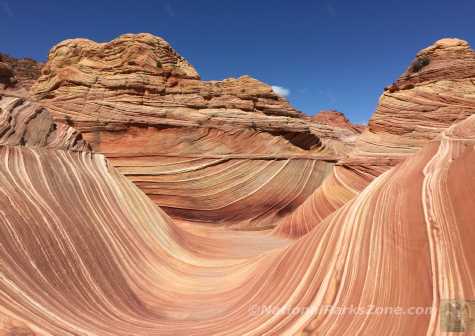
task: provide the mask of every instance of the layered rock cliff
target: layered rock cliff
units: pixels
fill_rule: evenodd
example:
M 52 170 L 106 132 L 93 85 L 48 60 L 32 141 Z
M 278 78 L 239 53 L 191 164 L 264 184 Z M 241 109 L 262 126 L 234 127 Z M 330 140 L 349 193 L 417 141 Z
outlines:
M 354 167 L 359 170 L 364 170 L 376 176 L 417 151 L 429 141 L 435 138 L 445 129 L 455 122 L 466 118 L 475 113 L 475 53 L 466 41 L 448 38 L 437 41 L 431 46 L 420 51 L 407 69 L 394 84 L 386 88 L 380 99 L 376 110 L 369 121 L 367 130 L 360 136 L 354 149 L 346 159 L 342 160 L 341 164 Z
M 246 227 L 266 227 L 275 225 L 276 220 L 303 202 L 321 182 L 336 161 L 352 148 L 355 140 L 355 131 L 313 122 L 302 113 L 296 110 L 283 98 L 274 93 L 271 87 L 251 77 L 232 78 L 221 81 L 201 81 L 196 70 L 163 39 L 149 34 L 128 34 L 107 43 L 99 43 L 82 39 L 69 40 L 59 44 L 52 49 L 38 81 L 32 90 L 34 98 L 51 112 L 55 120 L 69 125 L 81 132 L 94 151 L 105 154 L 109 160 L 171 215 L 178 219 L 193 220 Z
M 431 46 L 420 51 L 407 69 L 395 83 L 388 87 L 380 98 L 378 106 L 368 125 L 368 132 L 364 133 L 355 152 L 359 155 L 372 156 L 390 155 L 394 157 L 407 155 L 416 151 L 453 123 L 475 113 L 475 53 L 466 41 L 455 39 L 443 39 L 438 41 Z
M 186 148 L 170 141 L 166 144 L 160 141 L 161 153 L 204 153 L 229 154 L 237 151 L 251 153 L 299 153 L 310 150 L 335 155 L 331 140 L 350 136 L 349 132 L 306 121 L 303 114 L 291 107 L 285 99 L 274 93 L 270 86 L 249 77 L 219 81 L 201 81 L 195 69 L 179 55 L 163 39 L 148 34 L 122 35 L 110 43 L 98 43 L 83 39 L 69 40 L 61 43 L 52 49 L 42 75 L 33 89 L 36 98 L 44 105 L 50 108 L 56 119 L 74 123 L 77 128 L 83 130 L 95 149 L 107 151 L 107 142 L 96 139 L 100 133 L 124 132 L 134 127 L 176 128 L 176 131 L 207 138 L 202 129 L 209 129 L 222 135 L 222 144 L 208 144 L 203 141 L 188 141 Z M 227 133 L 238 130 L 247 134 L 244 138 L 254 136 L 261 141 L 250 141 L 247 147 L 239 148 L 239 143 L 229 143 Z M 273 148 L 265 148 L 266 144 L 272 143 Z

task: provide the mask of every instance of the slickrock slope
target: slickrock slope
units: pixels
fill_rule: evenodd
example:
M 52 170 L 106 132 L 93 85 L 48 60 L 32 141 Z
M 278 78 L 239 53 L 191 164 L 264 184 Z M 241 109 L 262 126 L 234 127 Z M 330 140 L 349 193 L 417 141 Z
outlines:
M 419 52 L 408 68 L 394 84 L 387 88 L 380 98 L 376 111 L 370 120 L 367 128 L 358 139 L 353 150 L 333 167 L 333 172 L 314 193 L 298 210 L 289 215 L 279 223 L 276 233 L 284 236 L 299 237 L 305 234 L 320 223 L 322 219 L 330 215 L 360 192 L 373 179 L 408 157 L 437 136 L 445 129 L 458 120 L 462 120 L 475 113 L 475 53 L 465 41 L 454 39 L 441 39 L 431 46 Z
M 337 128 L 310 121 L 305 115 L 291 107 L 286 100 L 275 94 L 270 86 L 249 77 L 219 81 L 202 81 L 194 68 L 162 39 L 149 34 L 128 34 L 107 43 L 99 43 L 82 39 L 69 40 L 61 43 L 52 49 L 37 84 L 33 88 L 34 97 L 51 112 L 55 120 L 72 126 L 83 134 L 84 138 L 96 152 L 103 153 L 118 170 L 128 177 L 175 219 L 231 225 L 241 228 L 265 228 L 275 225 L 276 221 L 300 205 L 319 185 L 330 172 L 333 164 L 353 147 L 356 136 L 352 130 Z
M 228 237 L 206 238 L 195 236 L 176 227 L 166 214 L 98 154 L 15 146 L 0 146 L 0 194 L 6 197 L 0 197 L 0 335 L 30 334 L 45 335 L 125 336 L 136 335 L 159 336 L 326 335 L 441 335 L 439 300 L 450 298 L 475 299 L 475 252 L 473 223 L 475 219 L 474 181 L 471 167 L 475 166 L 475 115 L 448 129 L 412 157 L 374 179 L 367 188 L 303 238 L 282 248 L 270 242 L 266 253 L 238 257 L 233 249 L 239 249 L 239 242 Z M 364 313 L 331 314 L 320 309 L 324 305 L 362 308 Z M 370 313 L 381 307 L 401 307 L 403 313 L 385 314 Z M 229 257 L 213 256 L 213 250 L 226 249 Z M 195 253 L 191 241 L 201 246 L 202 255 Z M 276 314 L 264 307 L 288 308 Z M 423 311 L 416 315 L 411 307 L 423 307 Z M 297 313 L 284 313 L 295 308 Z
M 332 168 L 331 174 L 326 177 L 318 188 L 297 208 L 279 221 L 273 232 L 278 236 L 290 238 L 299 238 L 307 234 L 316 227 L 322 225 L 323 220 L 331 215 L 338 209 L 344 205 L 356 196 L 374 179 L 374 175 L 366 172 L 357 170 L 352 167 L 341 165 L 337 165 Z

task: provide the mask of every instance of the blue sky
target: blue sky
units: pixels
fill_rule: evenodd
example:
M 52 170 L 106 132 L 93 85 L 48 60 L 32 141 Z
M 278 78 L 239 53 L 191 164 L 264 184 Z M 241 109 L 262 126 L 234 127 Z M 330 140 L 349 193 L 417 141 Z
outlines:
M 67 38 L 84 37 L 99 41 L 108 41 L 121 34 L 129 32 L 149 32 L 163 37 L 196 67 L 203 79 L 221 79 L 248 74 L 269 84 L 284 87 L 290 91 L 288 98 L 294 106 L 308 114 L 313 114 L 322 109 L 334 108 L 343 112 L 354 122 L 366 122 L 373 112 L 384 87 L 394 81 L 405 69 L 417 51 L 444 37 L 459 37 L 475 45 L 475 0 L 441 0 L 395 1 L 390 0 L 344 1 L 336 0 L 314 1 L 227 0 L 105 1 L 42 1 L 0 0 L 0 51 L 19 57 L 29 56 L 41 60 L 46 59 L 48 50 L 56 43 Z

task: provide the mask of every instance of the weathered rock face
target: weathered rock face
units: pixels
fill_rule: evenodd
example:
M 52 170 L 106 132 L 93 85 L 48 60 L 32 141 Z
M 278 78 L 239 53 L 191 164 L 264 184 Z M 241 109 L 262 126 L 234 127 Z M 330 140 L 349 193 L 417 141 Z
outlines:
M 475 53 L 465 41 L 454 39 L 441 39 L 431 46 L 419 52 L 409 67 L 393 85 L 387 88 L 380 99 L 376 110 L 368 124 L 368 129 L 359 137 L 354 149 L 348 157 L 340 162 L 340 164 L 352 167 L 359 171 L 363 170 L 375 176 L 378 175 L 418 150 L 456 121 L 462 120 L 475 113 Z
M 81 134 L 76 130 L 62 123 L 55 123 L 48 111 L 37 104 L 29 101 L 22 98 L 0 95 L 0 145 L 4 145 L 13 146 L 17 145 L 33 147 L 41 147 L 68 150 L 85 151 L 89 151 L 89 146 L 82 138 Z
M 0 53 L 0 145 L 38 147 L 53 149 L 88 151 L 89 147 L 78 131 L 63 123 L 55 122 L 47 110 L 29 99 L 29 89 L 34 81 L 40 74 L 41 64 L 31 59 L 16 59 Z
M 133 35 L 124 35 L 109 43 L 101 44 L 81 39 L 64 41 L 52 49 L 42 75 L 33 89 L 35 96 L 44 105 L 50 108 L 55 118 L 70 122 L 83 131 L 94 147 L 100 151 L 107 151 L 108 143 L 100 140 L 98 135 L 113 132 L 126 133 L 135 127 L 145 131 L 150 128 L 174 128 L 190 137 L 207 138 L 202 129 L 213 130 L 225 139 L 220 145 L 182 139 L 184 134 L 177 137 L 188 145 L 182 148 L 172 141 L 157 141 L 161 152 L 231 154 L 236 152 L 261 153 L 299 153 L 313 149 L 319 152 L 323 150 L 335 155 L 333 150 L 326 148 L 318 136 L 325 133 L 325 138 L 338 138 L 350 135 L 349 131 L 337 134 L 334 129 L 306 121 L 303 114 L 290 106 L 287 101 L 274 93 L 270 86 L 249 77 L 219 81 L 201 81 L 195 69 L 173 50 L 164 39 L 147 34 Z M 237 143 L 233 134 L 230 143 L 226 140 L 226 134 L 238 131 L 258 138 L 247 144 Z M 273 143 L 274 149 L 264 148 L 266 143 Z M 157 132 L 160 138 L 163 132 Z
M 12 87 L 20 85 L 28 89 L 31 87 L 34 82 L 40 75 L 42 64 L 32 59 L 27 58 L 21 59 L 16 59 L 5 54 L 0 53 L 0 85 L 1 85 L 0 89 L 7 87 Z
M 357 133 L 361 133 L 366 127 L 365 125 L 352 124 L 346 117 L 343 113 L 335 110 L 322 110 L 312 117 L 312 120 L 318 123 L 335 127 L 340 128 L 348 129 L 353 131 Z
M 355 140 L 355 132 L 349 129 L 337 128 L 310 121 L 304 114 L 291 107 L 287 101 L 274 93 L 271 87 L 250 77 L 217 81 L 201 81 L 196 70 L 164 40 L 149 34 L 122 35 L 110 43 L 98 43 L 83 39 L 69 40 L 61 43 L 52 49 L 39 79 L 32 92 L 37 100 L 52 113 L 54 119 L 72 126 L 80 131 L 95 151 L 105 154 L 115 166 L 175 218 L 208 222 L 239 223 L 239 227 L 252 227 L 256 222 L 262 228 L 275 225 L 276 220 L 296 207 L 317 187 L 329 172 L 333 163 L 351 148 Z

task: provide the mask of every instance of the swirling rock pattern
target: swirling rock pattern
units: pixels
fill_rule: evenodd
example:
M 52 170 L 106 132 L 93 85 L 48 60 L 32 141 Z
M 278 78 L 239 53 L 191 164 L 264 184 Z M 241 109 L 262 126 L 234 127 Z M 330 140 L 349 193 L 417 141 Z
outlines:
M 445 120 L 429 123 L 430 132 L 404 131 L 386 128 L 379 106 L 370 128 L 363 133 L 353 152 L 336 162 L 351 146 L 337 129 L 306 149 L 291 143 L 292 136 L 234 128 L 207 127 L 206 135 L 194 139 L 185 126 L 160 127 L 126 123 L 97 124 L 78 108 L 60 117 L 64 96 L 51 106 L 53 113 L 26 98 L 4 93 L 0 104 L 0 335 L 170 336 L 379 335 L 442 335 L 440 303 L 447 299 L 475 300 L 475 210 L 473 167 L 475 163 L 475 115 L 455 112 Z M 175 64 L 177 76 L 198 81 L 196 74 L 182 58 L 170 51 L 169 58 L 160 58 L 160 64 Z M 426 50 L 463 59 L 459 52 L 468 48 L 461 41 L 445 40 Z M 271 221 L 280 221 L 274 232 L 230 230 L 192 223 L 193 217 L 212 223 L 223 221 L 238 228 L 269 228 Z M 438 63 L 420 60 L 410 67 L 421 73 Z M 106 154 L 92 152 L 76 126 Z M 470 87 L 454 85 L 453 95 L 463 95 Z M 324 127 L 308 123 L 310 134 Z M 441 78 L 430 83 L 422 82 L 416 85 L 437 85 Z M 390 309 L 390 313 L 378 313 L 375 308 Z M 338 309 L 336 313 L 324 309 L 329 305 Z M 123 112 L 141 114 L 139 108 Z M 129 154 L 123 151 L 129 144 L 133 149 Z M 181 142 L 181 138 L 190 140 L 190 147 Z M 398 92 L 391 88 L 383 96 Z M 423 308 L 418 315 L 413 308 Z
M 40 335 L 369 335 L 436 335 L 441 334 L 439 306 L 441 298 L 474 298 L 475 257 L 473 224 L 475 200 L 472 196 L 475 188 L 471 168 L 475 163 L 475 116 L 448 129 L 414 156 L 379 176 L 362 192 L 299 241 L 282 246 L 262 236 L 261 242 L 267 243 L 268 252 L 252 255 L 258 248 L 248 244 L 248 256 L 240 256 L 231 250 L 243 244 L 236 236 L 202 237 L 181 229 L 134 185 L 108 164 L 102 155 L 24 147 L 0 146 L 0 243 L 0 298 L 1 332 L 6 336 L 21 332 Z M 314 314 L 317 308 L 327 304 L 343 307 L 429 307 L 430 314 Z M 308 308 L 301 314 L 260 314 L 254 307 L 270 307 Z M 199 243 L 203 254 L 194 253 L 196 246 L 190 242 Z
M 316 227 L 322 224 L 323 220 L 334 213 L 338 209 L 359 194 L 375 177 L 371 174 L 353 170 L 346 166 L 336 165 L 332 169 L 331 173 L 326 177 L 320 185 L 300 206 L 283 218 L 280 218 L 273 232 L 277 235 L 289 238 L 298 238 L 303 236 L 311 231 Z
M 117 159 L 110 156 L 110 162 L 139 187 L 166 212 L 173 217 L 217 224 L 224 224 L 239 229 L 261 229 L 273 227 L 280 218 L 291 212 L 311 194 L 331 171 L 333 163 L 311 158 L 289 157 L 278 158 L 226 156 L 208 157 L 203 156 L 184 158 L 155 156 L 144 162 L 143 157 L 121 158 Z
M 238 228 L 260 229 L 275 225 L 276 221 L 302 203 L 316 188 L 330 171 L 331 166 L 351 148 L 356 138 L 354 130 L 334 127 L 314 122 L 291 106 L 285 99 L 275 94 L 270 86 L 249 77 L 219 81 L 201 81 L 196 70 L 161 38 L 148 34 L 128 34 L 103 44 L 83 39 L 68 40 L 59 44 L 52 49 L 41 76 L 33 89 L 35 99 L 50 111 L 56 121 L 66 123 L 79 130 L 94 151 L 105 154 L 116 167 L 133 181 L 159 205 L 176 219 L 221 224 Z

